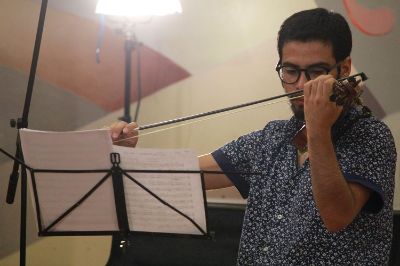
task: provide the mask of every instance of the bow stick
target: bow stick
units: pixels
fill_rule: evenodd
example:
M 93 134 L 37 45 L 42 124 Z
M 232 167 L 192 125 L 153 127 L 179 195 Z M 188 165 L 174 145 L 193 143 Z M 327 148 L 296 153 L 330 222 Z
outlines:
M 206 112 L 188 116 L 173 119 L 141 126 L 135 129 L 139 131 L 158 127 L 177 123 L 195 119 L 216 114 L 229 111 L 246 107 L 274 100 L 285 97 L 291 99 L 303 97 L 303 90 L 299 90 L 297 91 L 283 94 L 263 99 L 254 101 L 233 106 L 227 107 L 220 109 Z M 338 79 L 337 82 L 350 81 L 354 81 L 357 76 L 360 76 L 361 80 L 364 81 L 367 79 L 367 76 L 362 72 L 351 76 Z
M 225 112 L 258 104 L 275 100 L 280 98 L 287 97 L 290 99 L 295 99 L 299 98 L 304 97 L 303 90 L 296 90 L 298 91 L 283 94 L 267 98 L 246 103 L 211 111 L 188 116 L 178 118 L 150 124 L 138 127 L 133 130 L 140 131 L 144 130 L 163 126 L 200 118 Z M 333 93 L 330 98 L 331 101 L 335 101 L 339 105 L 344 105 L 344 103 L 348 103 L 350 101 L 346 97 L 352 97 L 352 101 L 360 96 L 362 90 L 356 91 L 355 88 L 360 82 L 368 79 L 365 73 L 361 72 L 351 76 L 338 79 L 336 84 L 334 87 Z M 171 129 L 181 126 L 189 124 L 187 123 L 158 130 L 141 134 L 139 135 L 142 136 L 147 135 Z M 113 141 L 113 143 L 116 143 L 130 139 L 138 138 L 139 134 L 135 136 L 121 139 Z M 356 77 L 360 76 L 360 80 L 356 81 Z M 205 121 L 203 120 L 199 120 L 195 122 Z M 344 81 L 348 81 L 347 85 Z M 350 87 L 348 83 L 352 83 Z M 348 92 L 351 88 L 352 92 Z M 190 122 L 194 123 L 195 121 Z

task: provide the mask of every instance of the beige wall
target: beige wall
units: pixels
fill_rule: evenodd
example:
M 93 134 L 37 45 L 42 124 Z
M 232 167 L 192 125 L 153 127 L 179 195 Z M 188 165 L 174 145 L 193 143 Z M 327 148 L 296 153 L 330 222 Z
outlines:
M 137 26 L 137 35 L 143 43 L 169 58 L 192 75 L 143 99 L 139 122 L 141 125 L 219 108 L 276 95 L 283 92 L 273 69 L 277 61 L 276 46 L 276 34 L 283 19 L 297 10 L 316 7 L 319 1 L 272 1 L 256 0 L 252 1 L 230 0 L 182 0 L 184 13 L 174 17 L 155 19 L 150 24 Z M 263 127 L 268 120 L 289 118 L 290 113 L 288 104 L 283 102 L 275 105 L 244 111 L 167 131 L 142 137 L 139 143 L 140 147 L 171 148 L 194 148 L 198 154 L 206 153 L 243 134 Z M 109 237 L 57 237 L 37 238 L 33 212 L 29 207 L 28 216 L 28 236 L 27 265 L 104 265 L 109 255 L 111 241 Z M 25 46 L 33 44 L 34 27 L 27 29 L 20 27 L 23 39 L 16 41 L 16 33 L 11 31 L 12 27 L 11 23 L 30 23 L 34 26 L 38 11 L 37 1 L 25 0 L 0 0 L 0 29 L 3 39 L 0 43 L 0 64 L 5 64 L 10 68 L 26 71 L 30 61 L 30 50 Z M 10 161 L 0 165 L 0 198 L 0 265 L 18 265 L 18 226 L 19 206 L 17 193 L 17 201 L 13 206 L 4 203 L 10 169 Z M 122 113 L 122 109 L 114 112 L 99 116 L 100 111 L 93 115 L 93 122 L 83 126 L 79 123 L 79 128 L 96 128 L 113 123 Z M 210 201 L 244 202 L 233 188 L 221 191 L 212 191 L 207 194 Z M 392 129 L 398 145 L 400 137 L 399 112 L 394 112 L 384 119 Z M 58 24 L 57 18 L 71 15 L 53 7 L 50 2 L 51 18 Z M 120 55 L 120 48 L 113 43 L 107 46 L 110 50 L 108 56 Z M 2 109 L 2 116 L 13 118 L 19 109 Z M 20 57 L 20 65 L 6 64 L 10 57 Z M 13 12 L 26 12 L 24 20 L 15 20 Z M 55 65 L 47 65 L 47 68 L 65 67 L 69 63 L 62 60 Z M 40 107 L 42 101 L 64 101 L 60 99 L 46 99 L 45 95 L 39 99 L 35 98 Z M 86 21 L 86 27 L 92 29 L 97 27 L 97 20 Z M 50 128 L 60 127 L 69 121 L 55 121 Z M 91 36 L 94 46 L 96 31 L 92 31 L 87 35 L 82 33 L 76 36 Z M 35 113 L 45 118 L 46 110 L 36 110 Z M 15 141 L 11 136 L 0 140 L 7 143 Z M 15 47 L 13 51 L 9 42 L 16 43 L 24 47 Z M 79 1 L 68 1 L 68 5 L 79 5 Z M 400 200 L 396 198 L 395 208 L 400 209 Z M 106 70 L 115 66 L 111 63 L 102 67 Z M 157 75 L 167 75 L 163 72 L 154 74 L 154 80 L 157 81 Z M 40 64 L 50 64 L 42 56 Z M 105 75 L 113 75 L 113 71 L 101 73 Z M 85 54 L 85 58 L 92 58 L 92 54 Z M 42 49 L 50 49 L 45 43 Z M 361 44 L 357 44 L 357 49 L 362 49 Z M 379 101 L 385 102 L 383 95 Z M 382 58 L 387 58 L 383 51 Z M 136 109 L 133 103 L 131 110 Z M 86 28 L 73 29 L 79 31 Z M 60 87 L 68 91 L 72 89 Z M 399 172 L 395 177 L 399 180 Z M 400 193 L 396 187 L 396 195 Z M 18 55 L 19 50 L 25 51 Z

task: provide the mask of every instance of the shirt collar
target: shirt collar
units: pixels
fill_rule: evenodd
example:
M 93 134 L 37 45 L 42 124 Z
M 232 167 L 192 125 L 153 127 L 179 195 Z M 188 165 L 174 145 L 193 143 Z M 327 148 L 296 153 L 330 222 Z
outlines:
M 344 110 L 332 127 L 332 138 L 335 143 L 339 137 L 348 129 L 359 119 L 371 116 L 370 110 L 366 107 L 359 105 L 352 105 L 346 110 Z M 288 121 L 285 126 L 285 131 L 287 136 L 292 139 L 299 130 L 303 126 L 304 122 L 293 115 Z

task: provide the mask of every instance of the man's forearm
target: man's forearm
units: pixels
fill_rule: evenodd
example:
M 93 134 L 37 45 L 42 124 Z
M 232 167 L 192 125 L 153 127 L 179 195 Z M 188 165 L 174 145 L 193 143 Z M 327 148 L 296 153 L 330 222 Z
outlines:
M 351 186 L 345 179 L 339 166 L 331 139 L 331 132 L 319 132 L 308 135 L 309 158 L 310 160 L 312 188 L 314 199 L 322 219 L 328 230 L 333 231 L 339 230 L 347 226 L 352 221 L 359 211 L 359 204 L 357 204 L 356 199 Z
M 229 179 L 226 175 L 222 174 L 205 174 L 204 176 L 205 182 L 205 186 L 207 190 L 212 189 L 216 189 L 228 187 L 233 186 L 232 182 Z M 201 170 L 210 171 L 221 171 L 221 170 L 217 163 L 211 154 L 206 154 L 199 157 L 199 161 L 200 167 Z

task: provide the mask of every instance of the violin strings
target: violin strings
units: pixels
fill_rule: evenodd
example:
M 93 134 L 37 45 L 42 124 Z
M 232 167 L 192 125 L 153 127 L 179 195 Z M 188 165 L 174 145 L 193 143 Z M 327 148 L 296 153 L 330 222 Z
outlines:
M 152 131 L 140 134 L 139 135 L 126 138 L 113 141 L 113 143 L 118 143 L 124 141 L 141 137 L 150 135 L 177 128 L 193 124 L 198 123 L 217 118 L 237 113 L 251 110 L 266 106 L 283 102 L 287 101 L 290 99 L 281 99 L 283 100 L 279 100 L 258 105 L 245 108 L 241 109 L 213 115 L 208 117 L 202 118 L 184 123 L 182 123 L 172 126 Z M 291 97 L 290 100 L 296 99 L 301 98 L 304 96 L 302 95 L 299 96 Z

